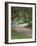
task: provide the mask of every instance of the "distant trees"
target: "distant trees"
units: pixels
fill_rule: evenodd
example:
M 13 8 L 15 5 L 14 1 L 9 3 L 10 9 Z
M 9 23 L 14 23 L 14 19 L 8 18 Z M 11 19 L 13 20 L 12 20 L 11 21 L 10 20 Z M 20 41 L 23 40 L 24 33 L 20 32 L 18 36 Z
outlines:
M 14 21 L 15 24 L 19 24 L 26 23 L 33 24 L 31 23 L 32 21 L 32 8 L 30 7 L 11 7 L 11 20 Z

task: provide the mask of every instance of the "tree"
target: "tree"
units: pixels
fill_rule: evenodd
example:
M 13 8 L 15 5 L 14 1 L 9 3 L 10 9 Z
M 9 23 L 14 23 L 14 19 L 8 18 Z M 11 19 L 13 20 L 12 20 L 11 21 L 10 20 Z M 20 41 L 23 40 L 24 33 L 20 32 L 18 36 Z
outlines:
M 12 7 L 11 10 L 11 17 L 12 19 L 10 20 L 14 21 L 15 25 L 17 22 L 17 24 L 28 23 L 29 23 L 29 25 L 33 23 L 31 23 L 32 19 L 32 8 L 30 7 L 26 8 L 28 7 Z

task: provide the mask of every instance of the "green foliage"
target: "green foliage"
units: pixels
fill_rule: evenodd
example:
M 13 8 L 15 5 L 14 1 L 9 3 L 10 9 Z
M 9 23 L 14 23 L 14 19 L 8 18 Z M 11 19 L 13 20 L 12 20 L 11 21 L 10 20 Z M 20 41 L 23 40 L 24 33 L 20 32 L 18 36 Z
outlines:
M 26 8 L 28 7 L 13 7 L 11 8 L 11 12 L 12 20 L 13 20 L 15 24 L 20 24 L 27 23 L 31 24 L 29 23 L 32 22 L 32 8 L 30 7 Z

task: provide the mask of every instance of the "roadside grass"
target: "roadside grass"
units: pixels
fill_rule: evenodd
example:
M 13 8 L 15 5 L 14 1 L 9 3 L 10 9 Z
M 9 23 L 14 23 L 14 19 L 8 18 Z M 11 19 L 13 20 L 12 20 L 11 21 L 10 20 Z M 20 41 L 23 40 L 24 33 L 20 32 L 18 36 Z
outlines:
M 11 39 L 25 39 L 32 38 L 32 36 L 30 36 L 23 34 L 20 33 L 15 31 L 12 31 L 11 34 Z

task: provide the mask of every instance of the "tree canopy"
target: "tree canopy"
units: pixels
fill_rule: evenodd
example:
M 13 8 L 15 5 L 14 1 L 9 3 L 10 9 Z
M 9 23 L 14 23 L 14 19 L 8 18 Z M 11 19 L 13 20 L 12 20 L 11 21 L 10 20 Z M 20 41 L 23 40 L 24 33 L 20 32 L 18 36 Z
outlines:
M 14 21 L 15 24 L 19 24 L 28 23 L 32 22 L 32 8 L 30 7 L 11 7 L 11 20 Z

